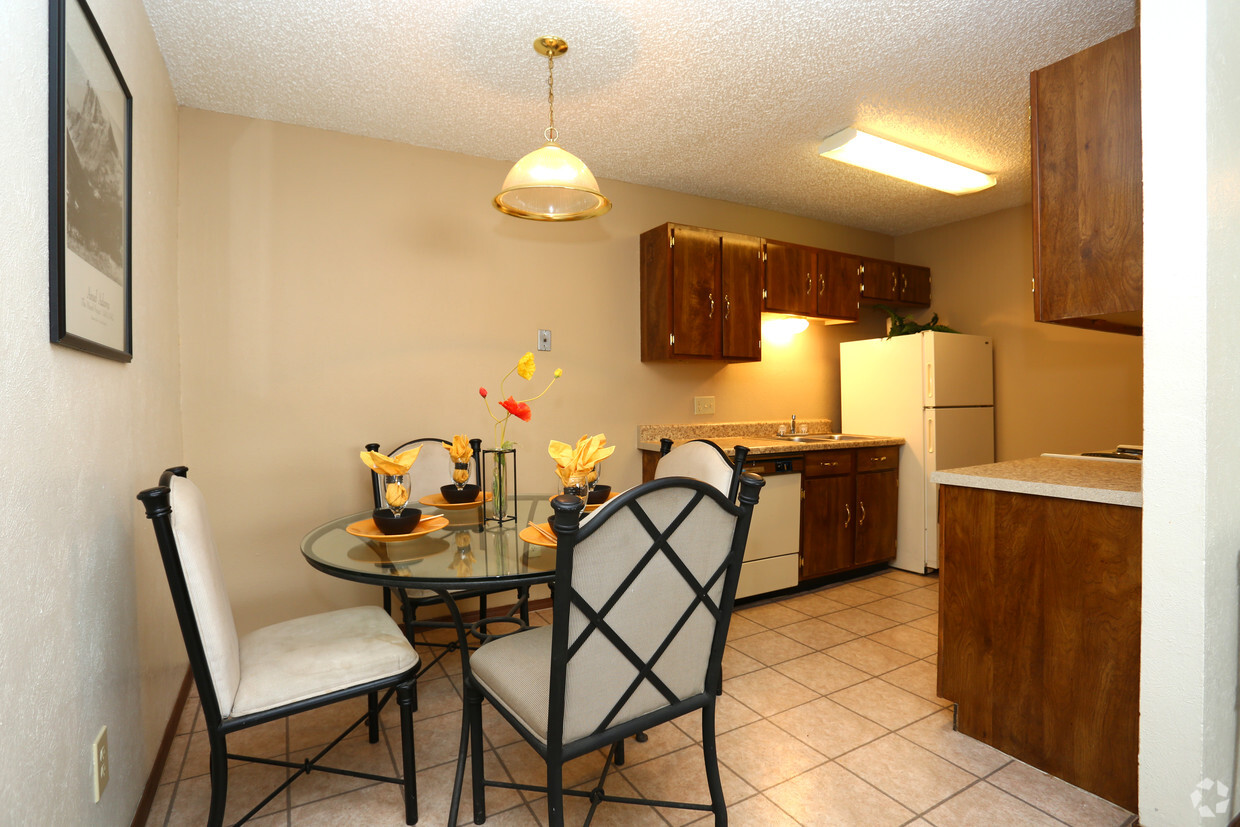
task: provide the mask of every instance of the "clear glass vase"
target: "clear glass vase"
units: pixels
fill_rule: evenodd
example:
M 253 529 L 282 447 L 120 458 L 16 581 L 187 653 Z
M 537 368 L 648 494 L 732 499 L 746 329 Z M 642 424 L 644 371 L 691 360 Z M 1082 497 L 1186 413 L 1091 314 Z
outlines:
M 498 522 L 515 521 L 516 477 L 516 447 L 506 449 L 484 451 L 484 464 L 489 458 L 490 466 L 483 478 L 490 484 L 491 500 L 486 515 L 486 520 Z

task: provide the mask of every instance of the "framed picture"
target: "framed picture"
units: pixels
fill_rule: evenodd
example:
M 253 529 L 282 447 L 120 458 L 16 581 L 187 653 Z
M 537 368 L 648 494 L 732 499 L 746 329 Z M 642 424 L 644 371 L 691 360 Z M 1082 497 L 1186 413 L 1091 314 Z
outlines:
M 132 360 L 131 280 L 132 97 L 98 24 L 83 0 L 50 0 L 49 75 L 50 341 L 120 361 Z

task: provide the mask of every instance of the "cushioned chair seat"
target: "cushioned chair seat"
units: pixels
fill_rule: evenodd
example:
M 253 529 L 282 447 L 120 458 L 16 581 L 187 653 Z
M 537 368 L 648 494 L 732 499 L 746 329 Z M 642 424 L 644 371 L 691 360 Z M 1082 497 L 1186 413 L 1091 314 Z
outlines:
M 242 637 L 239 643 L 240 679 L 231 712 L 232 716 L 244 715 L 323 695 L 404 672 L 416 665 L 418 660 L 396 623 L 378 606 L 364 606 L 312 615 L 267 626 Z

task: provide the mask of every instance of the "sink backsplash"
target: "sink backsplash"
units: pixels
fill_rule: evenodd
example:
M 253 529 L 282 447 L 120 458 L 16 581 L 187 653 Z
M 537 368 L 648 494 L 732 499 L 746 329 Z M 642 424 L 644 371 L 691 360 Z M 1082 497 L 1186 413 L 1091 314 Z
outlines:
M 691 439 L 713 439 L 725 437 L 773 437 L 781 425 L 786 427 L 790 424 L 791 416 L 786 419 L 723 423 L 639 425 L 638 443 L 657 443 L 664 437 L 679 441 Z M 809 433 L 822 433 L 831 432 L 831 419 L 805 419 L 797 418 L 798 431 L 802 425 L 807 427 Z

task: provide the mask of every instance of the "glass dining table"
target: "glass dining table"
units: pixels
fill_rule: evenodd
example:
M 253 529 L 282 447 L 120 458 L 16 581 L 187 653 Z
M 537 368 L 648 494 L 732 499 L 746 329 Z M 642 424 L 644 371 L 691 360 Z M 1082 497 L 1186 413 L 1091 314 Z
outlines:
M 528 523 L 546 524 L 552 514 L 549 494 L 517 496 L 512 504 L 517 520 L 500 523 L 483 520 L 484 505 L 423 507 L 422 534 L 399 540 L 378 535 L 362 536 L 349 530 L 370 534 L 364 526 L 371 514 L 370 510 L 339 517 L 311 530 L 301 541 L 301 553 L 312 567 L 337 578 L 390 588 L 427 589 L 443 598 L 456 628 L 465 678 L 469 676 L 468 656 L 471 638 L 485 639 L 490 627 L 498 623 L 519 624 L 519 619 L 510 615 L 480 619 L 475 623 L 467 623 L 453 598 L 452 592 L 487 593 L 552 582 L 556 571 L 556 548 Z M 462 709 L 461 740 L 449 823 L 455 825 L 469 741 L 468 720 Z

